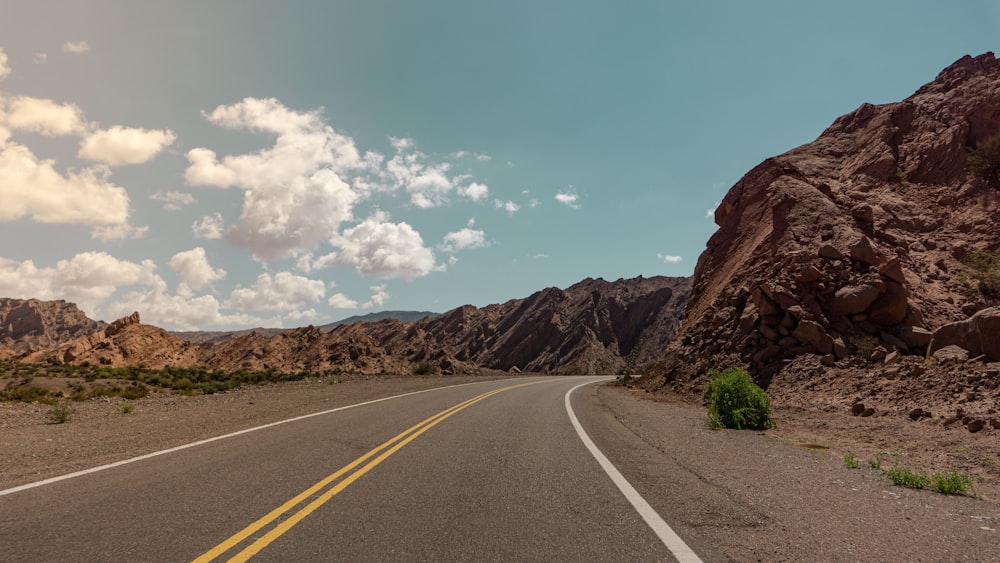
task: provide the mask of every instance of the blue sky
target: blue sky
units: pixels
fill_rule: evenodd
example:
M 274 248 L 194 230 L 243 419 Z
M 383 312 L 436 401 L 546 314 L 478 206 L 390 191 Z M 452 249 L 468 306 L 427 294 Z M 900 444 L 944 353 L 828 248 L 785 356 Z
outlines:
M 108 320 L 139 310 L 145 322 L 171 329 L 225 329 L 253 326 L 302 326 L 385 309 L 445 311 L 465 304 L 484 306 L 592 277 L 689 276 L 715 225 L 706 214 L 744 173 L 762 160 L 813 140 L 837 117 L 865 102 L 886 103 L 906 98 L 958 57 L 995 50 L 1000 7 L 991 2 L 837 2 L 809 6 L 801 2 L 520 2 L 407 1 L 21 2 L 0 2 L 0 296 L 73 300 L 93 317 Z

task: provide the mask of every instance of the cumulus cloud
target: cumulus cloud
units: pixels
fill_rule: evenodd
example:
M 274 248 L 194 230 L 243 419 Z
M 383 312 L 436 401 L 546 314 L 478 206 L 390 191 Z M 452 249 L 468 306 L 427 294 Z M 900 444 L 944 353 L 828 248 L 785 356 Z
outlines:
M 169 266 L 177 273 L 180 284 L 178 288 L 178 294 L 185 295 L 192 295 L 191 290 L 200 290 L 211 286 L 212 282 L 226 278 L 226 270 L 213 268 L 208 261 L 205 250 L 201 247 L 196 247 L 191 250 L 177 253 L 169 260 Z
M 72 54 L 81 54 L 90 51 L 90 46 L 88 40 L 81 40 L 79 41 L 71 42 L 67 42 L 63 44 L 62 49 L 64 52 Z
M 148 197 L 152 200 L 163 203 L 163 209 L 170 211 L 176 211 L 181 209 L 186 206 L 196 203 L 194 196 L 188 193 L 170 191 L 168 192 L 155 192 Z
M 138 263 L 118 259 L 104 252 L 83 252 L 69 259 L 58 261 L 54 267 L 37 267 L 31 260 L 20 262 L 0 257 L 0 295 L 19 298 L 64 299 L 77 303 L 88 314 L 95 314 L 101 304 L 122 287 L 138 285 L 152 286 L 156 280 L 154 263 L 148 259 Z
M 504 211 L 510 215 L 512 215 L 520 210 L 520 206 L 514 202 L 510 200 L 504 201 L 498 199 L 494 201 L 495 207 Z
M 87 124 L 79 107 L 74 104 L 60 104 L 49 99 L 36 98 L 27 96 L 17 96 L 9 100 L 5 119 L 6 125 L 12 129 L 33 132 L 48 136 L 64 136 L 84 133 Z
M 329 298 L 327 302 L 328 306 L 335 309 L 358 309 L 360 304 L 356 301 L 351 299 L 342 293 L 336 293 Z
M 15 143 L 3 143 L 0 137 L 0 221 L 10 221 L 26 217 L 42 223 L 121 227 L 127 225 L 129 214 L 129 199 L 125 189 L 109 182 L 107 170 L 99 167 L 85 169 L 63 175 L 56 171 L 52 160 L 40 160 L 25 146 Z M 120 227 L 116 233 L 124 234 Z
M 682 261 L 682 257 L 675 255 L 666 255 L 658 252 L 657 256 L 662 262 L 669 264 L 676 264 Z
M 216 212 L 212 215 L 203 217 L 193 223 L 192 228 L 193 235 L 197 238 L 212 240 L 221 239 L 224 235 L 224 221 L 221 213 Z
M 393 188 L 404 188 L 410 195 L 412 204 L 420 208 L 438 207 L 446 202 L 448 194 L 454 189 L 454 180 L 448 176 L 450 163 L 426 163 L 427 158 L 424 153 L 414 150 L 415 144 L 411 139 L 389 138 L 398 153 L 385 164 L 386 174 Z
M 265 321 L 258 317 L 241 313 L 222 313 L 219 301 L 212 295 L 193 296 L 170 293 L 165 282 L 157 277 L 151 289 L 132 291 L 119 298 L 107 309 L 114 319 L 129 314 L 134 311 L 140 311 L 144 323 L 153 324 L 163 328 L 175 330 L 202 330 L 207 327 L 244 326 L 261 326 Z
M 442 251 L 451 253 L 467 249 L 483 248 L 488 245 L 485 239 L 485 234 L 483 230 L 472 229 L 475 223 L 474 219 L 469 221 L 468 226 L 458 231 L 452 232 L 445 235 L 442 243 L 439 247 Z
M 306 305 L 320 302 L 325 295 L 325 284 L 319 280 L 314 280 L 287 272 L 279 272 L 273 275 L 266 273 L 259 275 L 253 286 L 246 288 L 237 288 L 231 294 L 229 299 L 224 303 L 226 307 L 242 311 L 295 311 Z
M 579 209 L 578 196 L 575 192 L 558 192 L 555 196 L 556 201 L 571 208 L 575 209 Z
M 411 280 L 428 274 L 435 269 L 435 261 L 432 251 L 424 246 L 422 236 L 407 223 L 390 223 L 384 213 L 377 213 L 357 226 L 347 229 L 341 234 L 335 234 L 329 242 L 341 250 L 318 258 L 314 264 L 316 268 L 334 266 L 353 266 L 358 273 L 385 279 L 396 278 Z
M 112 166 L 143 163 L 151 159 L 168 146 L 173 143 L 176 137 L 171 130 L 149 130 L 138 128 L 115 126 L 108 129 L 95 131 L 84 138 L 80 146 L 79 157 L 104 163 Z
M 369 301 L 360 306 L 365 309 L 384 306 L 385 302 L 392 296 L 386 290 L 387 286 L 383 284 L 384 285 L 376 285 L 369 288 L 373 293 Z
M 473 201 L 480 201 L 488 197 L 489 189 L 487 185 L 474 182 L 468 186 L 461 189 L 461 193 Z
M 11 69 L 9 65 L 9 61 L 8 56 L 4 50 L 5 49 L 0 48 L 0 80 L 11 74 Z
M 286 258 L 311 250 L 337 230 L 342 222 L 352 219 L 352 209 L 359 196 L 338 175 L 343 172 L 366 167 L 368 162 L 361 157 L 351 139 L 336 132 L 324 123 L 319 111 L 298 112 L 289 109 L 273 98 L 265 99 L 247 98 L 237 104 L 220 106 L 205 116 L 210 122 L 224 127 L 277 134 L 274 146 L 254 153 L 218 158 L 215 152 L 203 147 L 188 151 L 189 166 L 184 176 L 189 184 L 222 187 L 236 186 L 245 190 L 243 209 L 239 223 L 230 232 L 231 240 L 236 244 L 248 247 L 260 259 Z

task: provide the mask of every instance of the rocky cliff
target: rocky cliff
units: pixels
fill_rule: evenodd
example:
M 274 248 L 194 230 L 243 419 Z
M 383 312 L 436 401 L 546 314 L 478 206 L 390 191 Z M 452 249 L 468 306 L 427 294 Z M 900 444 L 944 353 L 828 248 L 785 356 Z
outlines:
M 248 333 L 218 343 L 197 345 L 171 335 L 161 329 L 140 323 L 138 313 L 80 339 L 25 356 L 21 361 L 39 363 L 64 363 L 115 366 L 142 364 L 152 368 L 196 365 L 233 370 L 237 369 L 322 372 L 335 371 L 370 373 L 410 373 L 416 368 L 438 373 L 474 372 L 483 369 L 568 374 L 616 373 L 635 370 L 658 357 L 678 328 L 690 288 L 689 278 L 640 278 L 611 282 L 589 279 L 564 290 L 548 288 L 529 297 L 479 309 L 468 305 L 433 318 L 407 323 L 391 319 L 341 325 L 328 332 L 321 327 L 308 327 L 286 331 L 276 335 Z
M 43 301 L 35 299 L 22 299 L 0 298 L 0 347 L 5 347 L 19 353 L 51 347 L 85 336 L 93 332 L 104 329 L 105 323 L 88 318 L 76 305 L 62 300 L 54 301 Z
M 991 54 L 960 59 L 904 101 L 879 106 L 865 104 L 834 122 L 817 140 L 759 164 L 731 188 L 714 215 L 719 227 L 699 259 L 683 326 L 668 351 L 665 369 L 669 379 L 701 380 L 710 368 L 748 366 L 766 386 L 789 360 L 810 355 L 830 367 L 846 362 L 879 363 L 892 354 L 924 356 L 934 331 L 943 325 L 963 319 L 990 304 L 990 299 L 967 284 L 962 261 L 973 251 L 995 251 L 1000 244 L 1000 187 L 969 170 L 968 156 L 1000 132 L 1000 62 Z

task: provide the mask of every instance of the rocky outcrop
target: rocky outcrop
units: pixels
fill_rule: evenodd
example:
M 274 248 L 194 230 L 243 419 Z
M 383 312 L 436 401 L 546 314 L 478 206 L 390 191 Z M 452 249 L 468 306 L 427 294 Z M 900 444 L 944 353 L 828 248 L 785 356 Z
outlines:
M 1000 248 L 1000 192 L 965 169 L 968 150 L 1000 131 L 1000 62 L 991 54 L 962 58 L 905 101 L 879 106 L 867 104 L 836 120 L 816 141 L 762 162 L 733 186 L 715 212 L 718 228 L 698 261 L 684 324 L 667 354 L 666 370 L 676 378 L 703 378 L 711 368 L 747 365 L 765 385 L 787 359 L 813 354 L 832 355 L 831 362 L 853 357 L 866 362 L 892 353 L 925 355 L 934 329 L 965 318 L 968 312 L 986 306 L 984 299 L 969 292 L 961 277 L 962 260 L 970 250 Z
M 0 344 L 19 353 L 51 347 L 85 336 L 93 332 L 103 329 L 105 323 L 88 318 L 76 305 L 62 300 L 54 301 L 44 301 L 36 299 L 22 299 L 0 298 Z

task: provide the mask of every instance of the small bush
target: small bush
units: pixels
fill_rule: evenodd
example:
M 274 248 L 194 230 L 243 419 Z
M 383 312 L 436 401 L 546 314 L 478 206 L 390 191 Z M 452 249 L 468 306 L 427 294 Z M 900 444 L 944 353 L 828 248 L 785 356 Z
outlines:
M 121 405 L 121 412 L 124 414 L 129 414 L 133 412 L 134 412 L 135 406 L 131 404 L 127 403 L 125 403 Z
M 67 422 L 72 418 L 73 410 L 69 403 L 64 400 L 53 405 L 49 415 L 49 419 L 52 423 L 59 424 Z
M 860 463 L 854 454 L 849 453 L 844 456 L 844 460 L 845 464 L 848 468 L 855 469 L 860 467 Z
M 413 366 L 412 371 L 413 375 L 427 375 L 433 372 L 433 368 L 430 363 L 425 362 L 421 362 Z
M 883 472 L 893 482 L 898 485 L 914 489 L 921 489 L 925 488 L 931 483 L 931 479 L 926 474 L 918 473 L 906 468 L 896 466 Z
M 737 368 L 724 372 L 712 371 L 705 392 L 705 398 L 708 403 L 709 424 L 714 427 L 740 429 L 766 429 L 774 427 L 774 422 L 770 415 L 769 399 L 765 391 L 755 384 L 746 370 Z
M 1000 187 L 1000 132 L 978 143 L 976 147 L 970 151 L 967 161 L 967 166 L 977 177 L 988 185 L 995 187 Z
M 936 491 L 943 494 L 958 495 L 966 494 L 972 487 L 973 480 L 971 476 L 959 474 L 956 470 L 952 469 L 947 471 L 937 473 L 931 476 L 930 481 L 931 488 Z
M 985 251 L 972 251 L 961 261 L 965 269 L 961 274 L 962 278 L 974 280 L 978 291 L 984 296 L 990 299 L 1000 297 L 1000 259 L 995 252 Z

